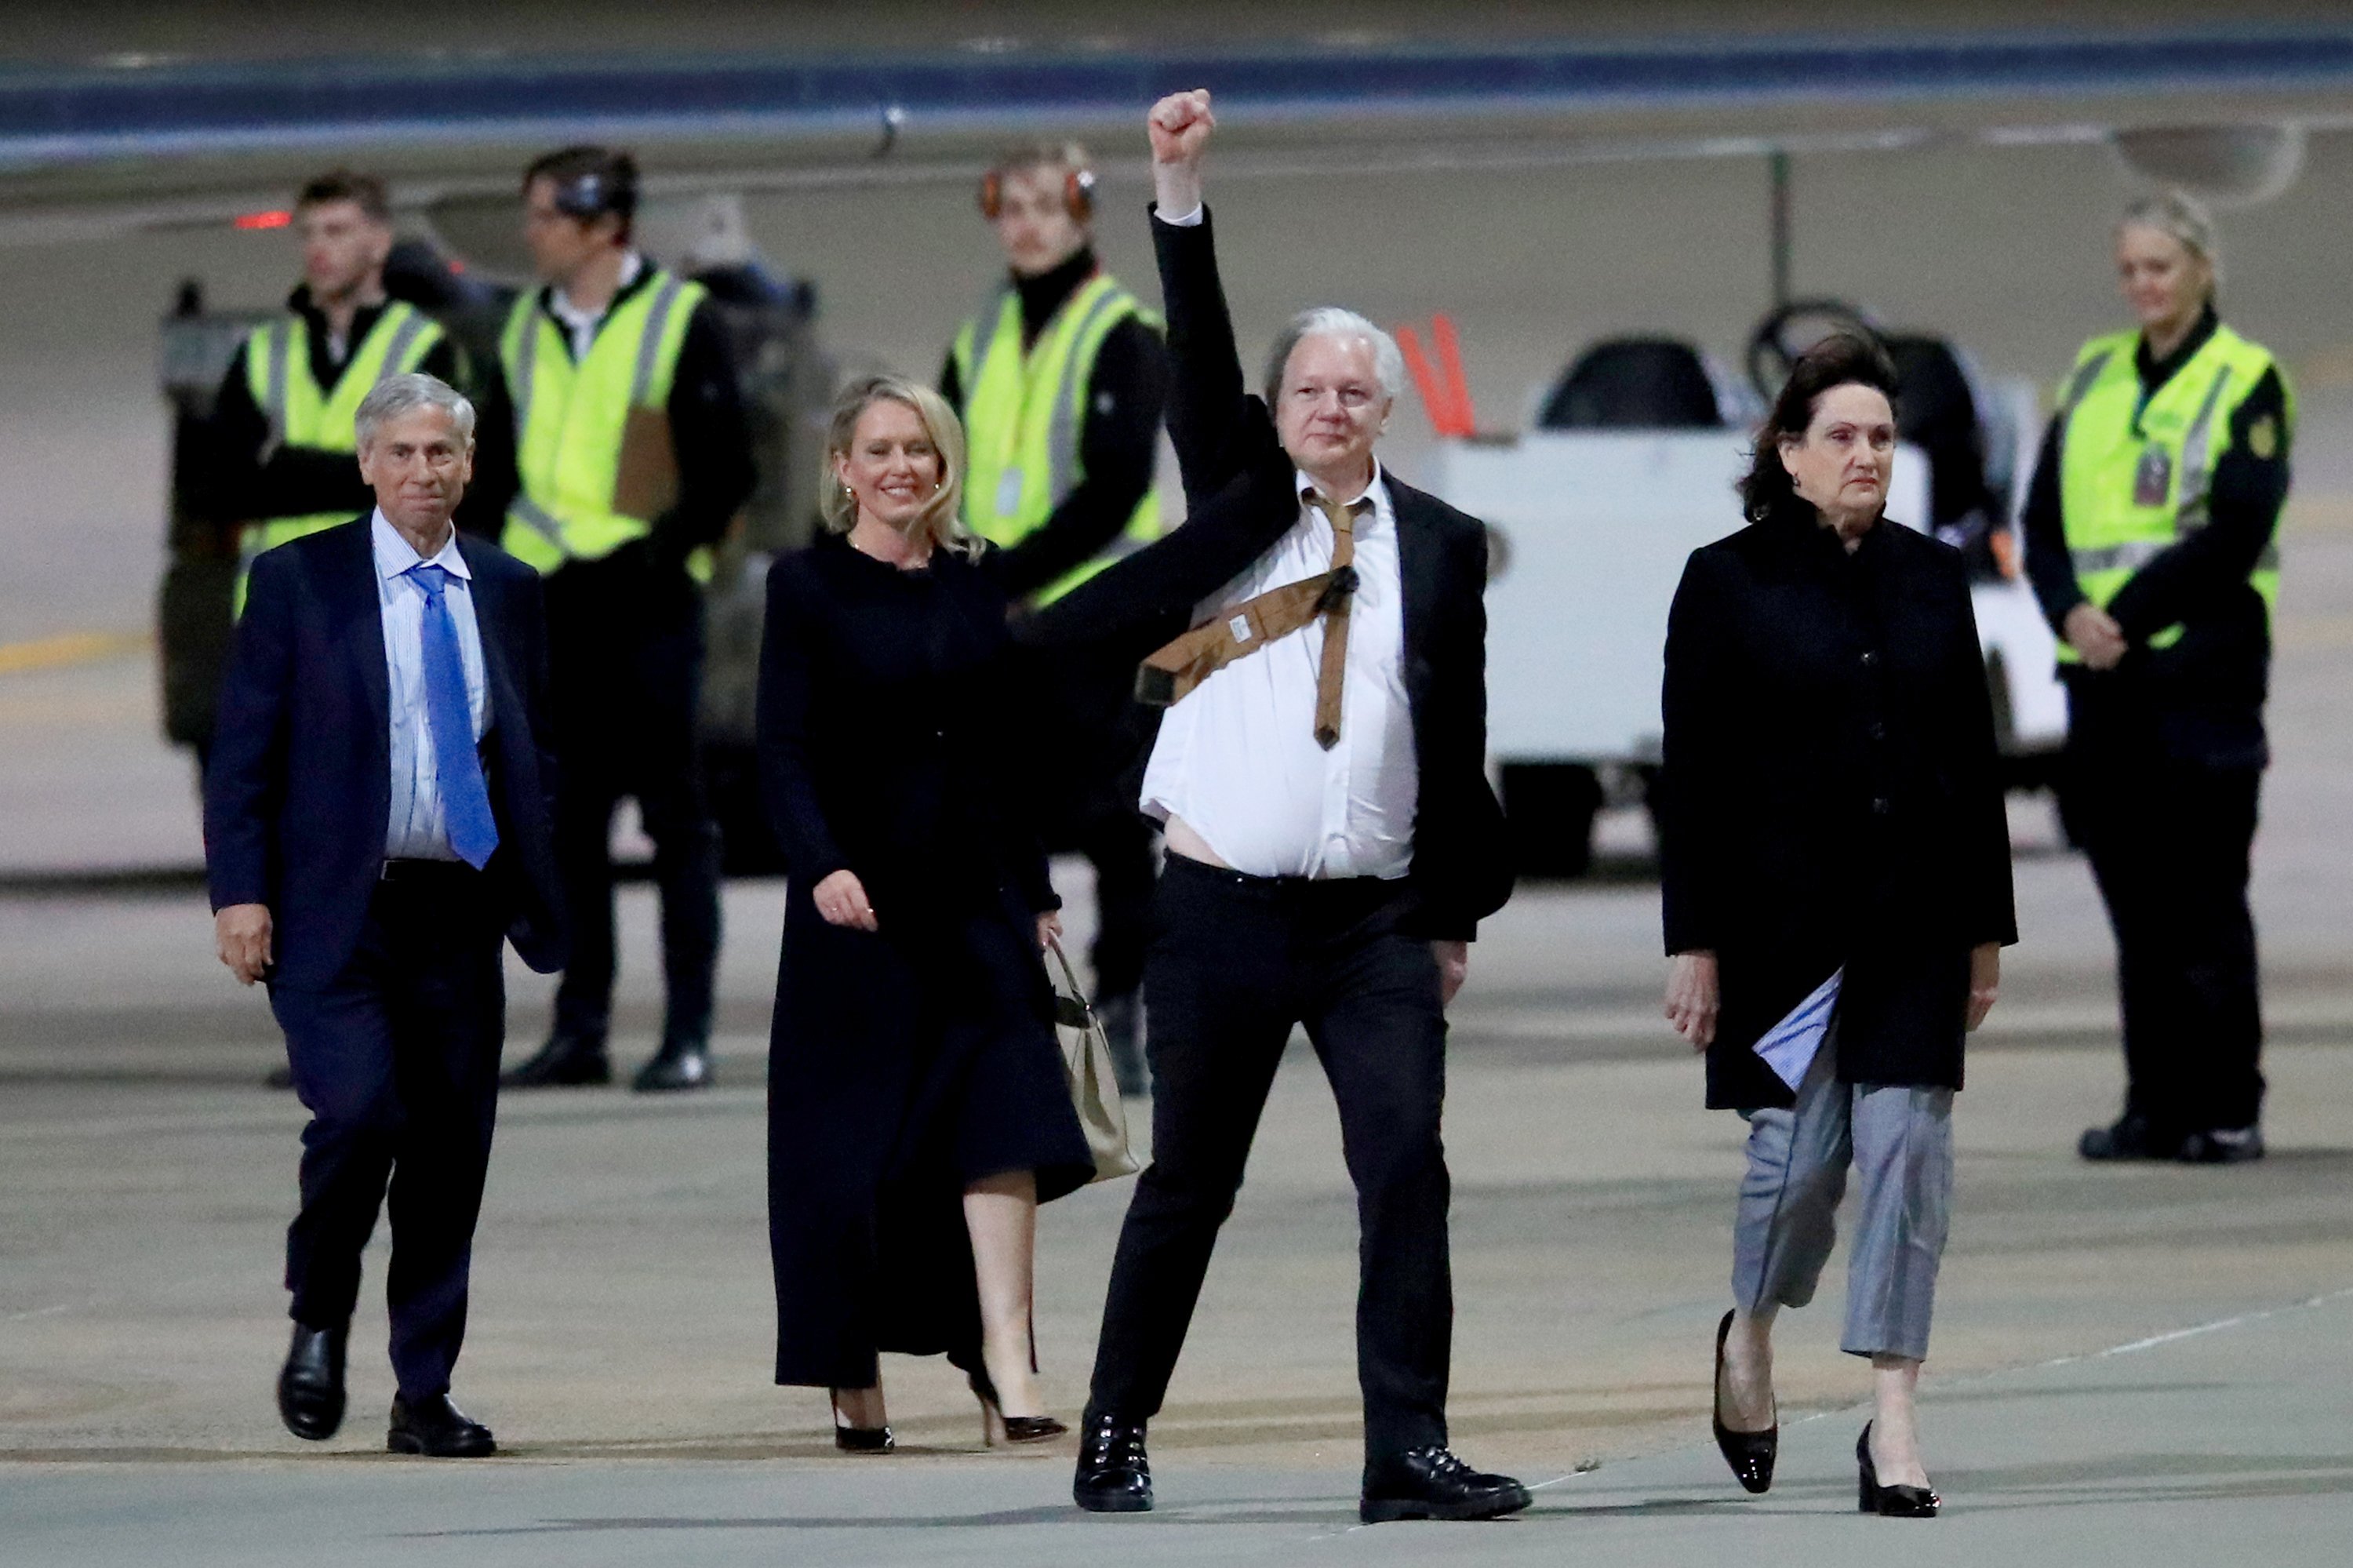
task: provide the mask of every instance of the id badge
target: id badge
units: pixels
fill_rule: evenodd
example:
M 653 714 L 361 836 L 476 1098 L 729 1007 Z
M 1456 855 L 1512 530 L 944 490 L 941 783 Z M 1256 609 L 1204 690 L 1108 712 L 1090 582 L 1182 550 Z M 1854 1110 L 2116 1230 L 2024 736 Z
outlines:
M 1007 517 L 1016 515 L 1020 507 L 1024 479 L 1023 471 L 1018 467 L 1009 467 L 1002 471 L 998 485 L 995 509 L 998 516 Z
M 2135 470 L 2133 502 L 2138 507 L 2155 507 L 2164 505 L 2168 499 L 2171 465 L 2170 453 L 2162 446 L 2153 443 L 2146 448 Z

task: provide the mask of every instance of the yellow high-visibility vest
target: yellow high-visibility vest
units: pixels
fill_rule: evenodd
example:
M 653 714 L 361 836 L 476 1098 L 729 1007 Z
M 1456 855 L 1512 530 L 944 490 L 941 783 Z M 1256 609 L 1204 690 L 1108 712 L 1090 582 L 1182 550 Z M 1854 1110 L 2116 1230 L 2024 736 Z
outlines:
M 2062 393 L 2062 508 L 2065 536 L 2079 584 L 2092 604 L 2104 609 L 2138 569 L 2208 523 L 2209 489 L 2216 462 L 2232 443 L 2233 415 L 2267 373 L 2279 368 L 2268 351 L 2220 324 L 2211 336 L 2142 407 L 2135 332 L 2098 337 L 2085 344 Z M 2278 597 L 2278 556 L 2275 543 L 2263 554 L 2249 579 L 2270 613 Z M 2253 440 L 2289 442 L 2295 416 L 2294 393 L 2282 372 L 2285 429 L 2254 432 Z M 2185 630 L 2176 623 L 2149 638 L 2150 647 L 2166 648 L 2178 641 Z M 2063 662 L 2079 657 L 2063 641 L 2058 653 Z
M 1065 301 L 1025 352 L 1019 296 L 1008 286 L 982 315 L 964 324 L 952 349 L 965 399 L 969 466 L 964 496 L 964 522 L 973 533 L 1000 546 L 1010 546 L 1039 528 L 1083 478 L 1080 444 L 1095 358 L 1107 334 L 1122 322 L 1139 317 L 1157 330 L 1157 322 L 1108 274 L 1098 273 Z M 1161 536 L 1157 490 L 1147 490 L 1118 538 L 1108 548 L 1036 594 L 1035 603 L 1050 603 L 1122 556 Z
M 501 543 L 506 550 L 546 574 L 572 560 L 594 560 L 650 534 L 654 518 L 628 515 L 616 509 L 626 429 L 633 409 L 664 416 L 689 322 L 706 290 L 657 268 L 648 281 L 611 310 L 581 362 L 574 363 L 561 328 L 541 310 L 537 291 L 518 298 L 501 337 L 501 356 L 513 407 L 519 488 L 507 514 Z
M 405 302 L 388 301 L 330 392 L 321 388 L 311 372 L 308 321 L 297 312 L 255 328 L 245 344 L 248 390 L 271 428 L 271 447 L 290 446 L 356 453 L 355 416 L 362 400 L 385 376 L 415 371 L 445 335 L 438 324 Z M 351 520 L 351 513 L 338 512 L 251 520 L 239 530 L 239 568 L 233 593 L 233 614 L 242 615 L 252 561 L 265 550 Z

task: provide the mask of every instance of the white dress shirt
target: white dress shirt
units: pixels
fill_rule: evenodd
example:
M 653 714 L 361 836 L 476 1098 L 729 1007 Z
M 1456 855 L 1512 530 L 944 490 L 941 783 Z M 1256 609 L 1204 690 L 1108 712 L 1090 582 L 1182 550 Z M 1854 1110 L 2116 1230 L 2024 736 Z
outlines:
M 575 365 L 586 360 L 600 323 L 610 312 L 611 301 L 593 311 L 575 304 L 560 286 L 550 289 L 549 311 L 565 328 Z M 615 288 L 614 298 L 636 281 L 644 270 L 644 260 L 633 250 L 625 257 Z
M 409 573 L 423 558 L 378 508 L 371 523 L 388 680 L 391 789 L 385 853 L 388 858 L 458 860 L 449 840 L 426 699 L 423 635 L 427 592 Z M 478 743 L 488 731 L 491 715 L 480 628 L 470 592 L 470 571 L 459 549 L 455 531 L 432 561 L 446 571 L 444 596 L 456 627 L 473 732 Z
M 1377 464 L 1353 529 L 1358 586 L 1351 607 L 1339 740 L 1326 752 L 1313 736 L 1324 630 L 1320 619 L 1213 673 L 1166 713 L 1145 772 L 1141 805 L 1148 816 L 1183 821 L 1231 868 L 1260 876 L 1398 878 L 1409 871 L 1419 779 L 1404 666 L 1402 589 L 1397 520 Z M 1306 501 L 1314 483 L 1300 472 L 1301 515 L 1277 544 L 1196 612 L 1196 625 L 1257 595 L 1330 570 L 1335 535 L 1327 517 Z

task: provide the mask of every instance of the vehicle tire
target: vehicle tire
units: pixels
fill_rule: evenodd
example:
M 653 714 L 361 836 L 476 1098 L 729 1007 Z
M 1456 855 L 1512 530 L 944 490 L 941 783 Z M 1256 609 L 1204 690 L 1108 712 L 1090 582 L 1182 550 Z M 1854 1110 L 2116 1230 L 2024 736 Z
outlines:
M 1533 878 L 1571 878 L 1584 874 L 1590 867 L 1593 823 L 1604 796 L 1594 769 L 1575 763 L 1505 764 L 1501 770 L 1501 794 L 1515 868 L 1521 875 Z

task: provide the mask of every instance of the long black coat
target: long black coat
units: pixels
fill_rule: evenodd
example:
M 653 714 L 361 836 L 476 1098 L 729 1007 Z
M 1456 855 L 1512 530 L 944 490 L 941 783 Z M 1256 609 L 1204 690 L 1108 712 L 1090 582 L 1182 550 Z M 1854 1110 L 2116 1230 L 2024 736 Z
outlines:
M 2016 940 L 2007 831 L 1989 694 L 1962 557 L 1948 546 L 1883 519 L 1851 554 L 1802 503 L 1693 554 L 1672 605 L 1665 651 L 1663 763 L 1658 800 L 1667 951 L 1715 950 L 1719 959 L 1723 1008 L 1706 1073 L 1711 1107 L 1788 1106 L 1792 1095 L 1752 1051 L 1757 1039 L 1838 968 L 1846 967 L 1837 1041 L 1842 1081 L 1960 1087 L 1969 948 Z
M 1019 641 L 1043 650 L 1089 649 L 1088 656 L 1120 660 L 1129 670 L 1156 646 L 1187 629 L 1193 610 L 1277 544 L 1300 518 L 1297 474 L 1263 399 L 1247 393 L 1216 260 L 1210 216 L 1195 228 L 1152 223 L 1164 294 L 1172 370 L 1168 428 L 1179 458 L 1189 513 L 1185 525 L 1080 586 L 1016 628 Z M 1409 927 L 1431 939 L 1472 939 L 1478 921 L 1502 906 L 1514 886 L 1500 809 L 1485 775 L 1485 529 L 1477 520 L 1388 475 L 1398 530 L 1405 676 L 1419 781 L 1409 883 L 1415 899 Z
M 923 571 L 902 572 L 831 536 L 771 567 L 761 672 L 758 736 L 764 791 L 791 875 L 771 1043 L 769 1141 L 771 1239 L 778 1306 L 777 1382 L 818 1386 L 871 1387 L 879 1351 L 946 1354 L 976 1368 L 978 1308 L 960 1193 L 971 1179 L 1032 1170 L 1041 1201 L 1072 1191 L 1093 1174 L 1052 1031 L 1052 995 L 1034 938 L 1034 916 L 1057 905 L 1025 806 L 1022 710 L 1006 678 L 1006 601 L 976 565 L 943 550 Z M 859 875 L 878 917 L 877 933 L 827 924 L 811 899 L 817 883 L 844 868 Z

